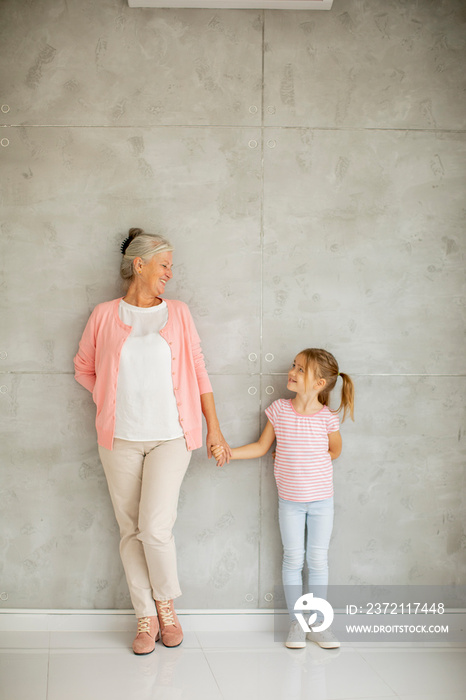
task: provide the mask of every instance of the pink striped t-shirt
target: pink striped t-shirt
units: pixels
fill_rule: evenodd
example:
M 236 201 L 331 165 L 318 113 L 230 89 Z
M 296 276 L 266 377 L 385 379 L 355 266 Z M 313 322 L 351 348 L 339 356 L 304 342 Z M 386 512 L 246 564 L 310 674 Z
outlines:
M 282 499 L 300 502 L 305 502 L 325 499 L 333 496 L 333 470 L 331 458 L 328 452 L 329 448 L 328 434 L 339 430 L 339 419 L 337 414 L 332 412 L 325 405 L 319 412 L 309 416 L 298 414 L 289 399 L 279 399 L 271 404 L 265 412 L 274 429 L 276 437 L 276 452 L 274 470 L 279 495 Z

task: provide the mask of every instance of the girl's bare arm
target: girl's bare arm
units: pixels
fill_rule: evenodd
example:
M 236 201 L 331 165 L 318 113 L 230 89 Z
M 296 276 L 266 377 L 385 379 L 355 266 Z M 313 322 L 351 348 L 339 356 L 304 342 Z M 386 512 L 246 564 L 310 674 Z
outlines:
M 340 456 L 342 449 L 342 440 L 341 433 L 338 431 L 330 433 L 328 436 L 329 440 L 329 451 L 330 457 L 332 461 Z
M 264 456 L 268 451 L 272 445 L 275 439 L 275 433 L 272 424 L 268 421 L 258 441 L 256 442 L 231 449 L 231 459 L 254 459 Z M 212 448 L 212 452 L 217 460 L 218 460 L 222 453 L 223 448 L 220 446 L 216 446 Z

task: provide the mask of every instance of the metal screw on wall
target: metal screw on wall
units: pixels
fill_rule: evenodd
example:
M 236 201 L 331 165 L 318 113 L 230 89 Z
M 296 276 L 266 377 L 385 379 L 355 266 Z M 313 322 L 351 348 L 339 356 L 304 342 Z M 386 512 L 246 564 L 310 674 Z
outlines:
M 1 593 L 0 594 L 0 600 L 3 601 L 7 601 L 9 596 L 8 597 L 8 593 L 4 592 L 3 592 Z
M 272 593 L 267 593 L 266 595 L 265 593 L 264 599 L 266 602 L 270 602 L 272 601 L 274 596 L 273 595 Z
M 3 138 L 2 140 L 1 138 L 0 144 L 2 147 L 6 147 L 9 146 L 9 139 L 5 138 Z
M 10 111 L 10 107 L 9 106 L 5 104 L 6 105 L 2 105 L 0 109 L 1 109 L 2 113 L 8 113 Z
M 246 602 L 253 602 L 254 598 L 255 597 L 251 594 L 246 594 L 245 598 Z
M 5 351 L 1 351 L 0 354 L 0 360 L 4 360 L 7 359 L 8 355 L 9 354 Z
M 252 139 L 252 140 L 249 141 L 248 146 L 251 148 L 257 148 L 258 144 L 258 142 L 257 141 Z
M 253 105 L 249 107 L 249 111 L 251 114 L 255 114 L 259 111 L 258 110 L 257 106 Z
M 251 395 L 255 395 L 257 392 L 257 388 L 252 386 L 253 387 L 249 387 L 248 392 Z
M 257 354 L 255 353 L 250 353 L 248 357 L 249 360 L 253 362 L 257 360 Z

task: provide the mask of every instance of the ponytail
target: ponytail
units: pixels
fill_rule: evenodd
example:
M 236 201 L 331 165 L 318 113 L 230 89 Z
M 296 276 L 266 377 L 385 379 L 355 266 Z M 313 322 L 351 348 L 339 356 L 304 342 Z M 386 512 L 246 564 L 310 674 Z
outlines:
M 345 419 L 348 412 L 350 416 L 354 422 L 354 386 L 353 382 L 349 376 L 345 373 L 340 372 L 340 377 L 342 378 L 343 384 L 341 394 L 341 400 L 338 412 L 343 409 L 342 423 Z

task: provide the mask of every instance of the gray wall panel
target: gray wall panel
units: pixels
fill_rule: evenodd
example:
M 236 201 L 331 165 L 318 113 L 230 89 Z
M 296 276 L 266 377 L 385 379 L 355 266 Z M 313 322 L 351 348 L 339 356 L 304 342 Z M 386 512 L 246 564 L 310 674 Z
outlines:
M 466 571 L 464 551 L 465 477 L 464 468 L 465 452 L 461 437 L 464 433 L 466 417 L 464 406 L 465 378 L 432 376 L 408 377 L 356 377 L 358 401 L 354 424 L 349 421 L 343 425 L 344 449 L 341 457 L 335 464 L 335 481 L 338 509 L 336 513 L 331 565 L 337 583 L 411 584 L 444 584 L 463 581 Z
M 264 96 L 265 119 L 268 126 L 360 127 L 380 128 L 384 127 L 433 129 L 438 128 L 464 128 L 466 124 L 466 106 L 464 65 L 466 60 L 466 47 L 464 27 L 464 3 L 460 0 L 405 2 L 401 0 L 348 0 L 336 1 L 330 13 L 306 12 L 266 13 L 265 30 L 265 67 L 267 78 Z
M 175 245 L 174 278 L 167 288 L 167 294 L 188 302 L 198 324 L 210 371 L 250 371 L 249 352 L 257 352 L 260 334 L 260 276 L 255 272 L 260 265 L 260 148 L 251 148 L 248 143 L 261 138 L 259 130 L 214 128 L 126 129 L 121 130 L 20 128 L 6 130 L 11 144 L 0 151 L 8 176 L 2 195 L 6 219 L 1 242 L 2 264 L 7 294 L 2 298 L 7 334 L 5 369 L 68 370 L 88 314 L 96 303 L 119 295 L 118 274 L 120 243 L 131 225 L 163 232 Z M 39 306 L 25 324 L 23 314 L 9 314 L 12 303 L 27 309 L 32 293 Z M 17 264 L 28 266 L 27 280 L 17 275 Z M 76 325 L 76 313 L 80 316 L 81 326 Z M 232 336 L 239 343 L 232 346 Z
M 118 534 L 103 472 L 96 450 L 92 401 L 69 374 L 23 374 L 4 375 L 2 381 L 7 390 L 0 395 L 3 429 L 9 440 L 1 440 L 2 488 L 2 587 L 9 594 L 8 607 L 90 608 L 109 607 L 127 607 L 127 590 L 118 555 Z
M 261 112 L 262 52 L 262 13 L 255 11 L 130 10 L 124 0 L 102 0 L 97 4 L 91 0 L 41 0 L 27 4 L 19 0 L 4 0 L 1 11 L 0 39 L 3 50 L 0 79 L 8 98 L 10 112 L 0 114 L 5 124 L 92 125 L 115 126 L 193 124 L 259 125 Z
M 466 177 L 466 134 L 460 133 L 435 134 L 423 132 L 276 130 L 267 130 L 274 147 L 265 148 L 265 195 L 266 199 L 264 249 L 264 349 L 276 355 L 270 370 L 281 371 L 292 353 L 308 346 L 330 346 L 349 372 L 465 373 L 463 292 L 466 243 L 465 239 L 464 184 Z
M 261 529 L 262 555 L 260 561 L 260 598 L 262 607 L 273 609 L 276 597 L 276 588 L 281 586 L 282 549 L 278 520 L 278 493 L 274 477 L 273 446 L 265 457 L 261 459 Z M 264 373 L 261 378 L 261 390 L 260 394 L 262 411 L 261 422 L 262 431 L 267 421 L 265 410 L 273 401 L 279 398 L 289 398 L 294 395 L 286 391 L 286 381 L 283 376 Z

